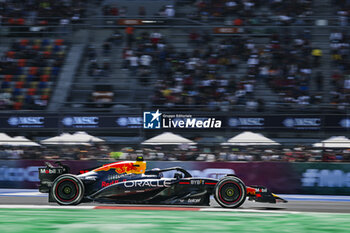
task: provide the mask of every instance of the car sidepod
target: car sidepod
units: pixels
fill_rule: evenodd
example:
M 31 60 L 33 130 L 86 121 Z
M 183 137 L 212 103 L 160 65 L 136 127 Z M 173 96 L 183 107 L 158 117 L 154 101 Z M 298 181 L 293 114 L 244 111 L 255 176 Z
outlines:
M 132 176 L 127 180 L 123 179 L 105 187 L 90 196 L 90 198 L 96 201 L 122 203 L 156 204 L 183 205 L 209 205 L 210 195 L 212 194 L 217 181 L 213 179 L 187 178 L 180 179 L 174 178 L 151 178 L 144 175 L 135 180 Z

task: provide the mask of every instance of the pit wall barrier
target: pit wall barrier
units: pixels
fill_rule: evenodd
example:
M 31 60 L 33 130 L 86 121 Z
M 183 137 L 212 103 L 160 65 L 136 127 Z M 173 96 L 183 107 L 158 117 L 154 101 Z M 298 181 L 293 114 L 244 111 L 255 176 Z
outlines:
M 350 164 L 346 163 L 297 163 L 275 162 L 197 162 L 193 161 L 187 162 L 151 161 L 147 163 L 147 169 L 172 167 L 179 166 L 185 168 L 195 177 L 204 177 L 219 178 L 225 174 L 234 174 L 241 178 L 246 184 L 255 185 L 263 185 L 269 188 L 273 192 L 283 194 L 316 194 L 339 195 L 350 195 Z M 34 160 L 0 160 L 0 188 L 11 188 L 34 189 L 38 187 L 38 167 L 44 167 L 44 161 Z M 111 162 L 101 161 L 65 161 L 61 163 L 68 165 L 71 169 L 71 173 L 76 174 L 93 169 L 99 166 Z

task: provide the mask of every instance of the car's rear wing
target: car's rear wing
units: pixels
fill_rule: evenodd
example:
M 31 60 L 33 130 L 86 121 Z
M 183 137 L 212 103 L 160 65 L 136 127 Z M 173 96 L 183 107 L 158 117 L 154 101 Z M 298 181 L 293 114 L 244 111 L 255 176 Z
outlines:
M 42 167 L 38 168 L 39 172 L 39 177 L 40 183 L 39 188 L 39 192 L 45 193 L 49 193 L 51 187 L 54 180 L 59 176 L 66 173 L 69 173 L 69 167 L 60 163 L 59 161 L 55 162 L 55 164 L 59 165 L 56 167 L 50 163 L 45 161 L 46 167 Z

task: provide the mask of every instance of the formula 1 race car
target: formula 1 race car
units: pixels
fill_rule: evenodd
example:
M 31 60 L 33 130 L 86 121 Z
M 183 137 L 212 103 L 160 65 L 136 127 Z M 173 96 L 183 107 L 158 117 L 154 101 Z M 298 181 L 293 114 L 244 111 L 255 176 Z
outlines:
M 252 201 L 272 203 L 283 202 L 288 202 L 272 193 L 264 187 L 258 186 L 246 186 L 243 181 L 236 176 L 228 174 L 224 177 L 220 179 L 192 177 L 190 173 L 184 169 L 179 167 L 175 167 L 163 169 L 158 169 L 146 170 L 146 162 L 144 162 L 142 157 L 138 157 L 136 161 L 124 161 L 107 164 L 83 174 L 77 175 L 69 174 L 69 168 L 58 162 L 57 168 L 47 162 L 45 167 L 39 168 L 40 192 L 49 194 L 49 202 L 56 202 L 61 205 L 76 205 L 83 202 L 90 202 L 94 201 L 108 203 L 133 204 L 153 204 L 176 205 L 209 205 L 211 195 L 214 195 L 215 200 L 223 207 L 232 208 L 236 208 L 243 204 L 247 198 Z M 167 172 L 172 172 L 172 178 L 166 178 L 162 176 Z

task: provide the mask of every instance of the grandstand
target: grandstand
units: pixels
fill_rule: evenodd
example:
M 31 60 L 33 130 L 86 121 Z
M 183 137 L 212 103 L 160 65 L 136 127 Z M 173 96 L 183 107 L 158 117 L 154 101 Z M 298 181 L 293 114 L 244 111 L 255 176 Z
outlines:
M 345 134 L 349 127 L 347 115 L 349 107 L 349 54 L 348 15 L 349 4 L 345 1 L 316 0 L 256 1 L 227 0 L 213 1 L 192 0 L 170 1 L 149 0 L 147 4 L 143 1 L 24 1 L 8 0 L 1 3 L 1 17 L 0 106 L 3 131 L 12 134 L 22 134 L 36 140 L 65 131 L 85 130 L 107 138 L 117 145 L 132 141 L 133 145 L 159 132 L 139 129 L 143 111 L 158 109 L 163 112 L 188 113 L 225 119 L 225 127 L 221 130 L 210 130 L 201 132 L 194 130 L 175 131 L 188 137 L 214 145 L 243 130 L 257 130 L 275 138 L 284 138 L 295 147 L 298 138 L 323 139 L 336 133 Z M 15 116 L 44 117 L 50 120 L 34 132 L 34 126 L 20 127 L 8 119 Z M 104 119 L 99 127 L 81 125 L 74 127 L 74 116 Z M 251 117 L 252 122 L 263 118 L 265 126 L 251 125 L 237 126 L 238 116 Z M 299 117 L 318 119 L 316 125 L 296 127 L 292 120 Z
M 346 56 L 347 36 L 343 29 L 347 26 L 342 12 L 347 6 L 340 1 L 332 8 L 329 1 L 286 1 L 275 1 L 265 4 L 261 1 L 191 1 L 167 2 L 151 1 L 157 10 L 152 12 L 146 7 L 147 14 L 139 14 L 138 9 L 146 6 L 140 2 L 130 3 L 122 1 L 83 4 L 80 0 L 64 4 L 50 1 L 46 4 L 9 1 L 3 8 L 3 26 L 8 29 L 4 35 L 17 37 L 20 24 L 29 25 L 28 34 L 23 33 L 24 29 L 20 35 L 34 36 L 39 35 L 39 39 L 30 39 L 29 44 L 40 44 L 43 39 L 42 47 L 49 46 L 47 41 L 64 38 L 75 52 L 67 55 L 62 69 L 72 73 L 74 77 L 60 76 L 68 88 L 58 91 L 53 88 L 54 95 L 46 107 L 42 105 L 41 109 L 79 111 L 98 109 L 100 111 L 112 111 L 116 108 L 131 109 L 146 107 L 172 108 L 176 106 L 186 108 L 204 110 L 261 112 L 306 111 L 325 111 L 334 112 L 346 110 L 346 83 L 342 74 L 332 78 L 334 72 L 346 73 Z M 94 104 L 93 92 L 103 84 L 111 85 L 110 98 L 105 99 L 109 104 Z M 17 85 L 9 82 L 23 81 L 23 77 L 18 79 L 7 76 L 3 79 L 2 89 L 6 94 Z M 16 92 L 5 95 L 4 101 L 13 104 L 23 97 Z M 171 18 L 165 14 L 159 14 L 158 11 L 166 10 L 169 6 L 174 8 L 175 16 Z M 42 23 L 46 21 L 47 28 L 40 30 L 40 35 L 32 28 Z M 124 13 L 120 13 L 122 8 L 129 9 Z M 21 5 L 15 12 L 12 7 Z M 25 20 L 21 23 L 17 22 L 21 17 Z M 78 61 L 72 66 L 71 60 Z M 333 13 L 341 14 L 334 18 Z M 131 32 L 127 32 L 127 28 L 132 28 Z M 332 79 L 338 79 L 329 85 Z M 17 39 L 26 41 L 25 37 Z M 27 65 L 20 61 L 19 65 Z M 140 65 L 145 62 L 150 65 Z M 8 71 L 2 71 L 6 76 Z M 49 85 L 56 85 L 55 81 Z
M 60 39 L 37 39 L 35 40 L 21 39 L 12 43 L 8 51 L 4 54 L 2 63 L 1 64 L 1 72 L 2 76 L 1 88 L 6 99 L 4 99 L 3 109 L 22 110 L 26 110 L 45 109 L 48 101 L 50 100 L 51 90 L 55 83 L 64 62 L 67 48 L 64 40 Z
M 243 16 L 248 20 L 264 17 L 260 22 L 243 24 L 235 28 L 234 17 L 242 15 L 225 13 L 226 17 L 213 16 L 209 22 L 191 18 L 191 11 L 197 7 L 193 2 L 176 6 L 176 17 L 169 21 L 164 19 L 155 24 L 133 25 L 132 39 L 128 40 L 129 37 L 125 30 L 125 25 L 94 28 L 90 41 L 85 46 L 86 50 L 94 51 L 93 58 L 85 57 L 79 73 L 75 78 L 65 109 L 88 109 L 92 106 L 99 106 L 91 104 L 91 96 L 96 86 L 104 82 L 113 85 L 114 97 L 107 106 L 112 112 L 114 108 L 132 109 L 145 107 L 172 108 L 176 107 L 193 109 L 194 104 L 198 110 L 241 111 L 252 112 L 256 111 L 281 112 L 294 110 L 308 112 L 320 111 L 337 112 L 345 109 L 335 105 L 329 91 L 322 89 L 329 86 L 333 69 L 329 37 L 334 30 L 338 22 L 328 10 L 327 2 L 313 6 L 311 1 L 299 12 L 293 12 L 289 23 L 282 23 L 276 19 L 276 11 L 282 6 L 256 4 L 258 15 Z M 143 55 L 151 55 L 151 67 L 141 67 L 140 62 Z M 130 52 L 137 57 L 136 66 L 128 66 L 131 61 L 129 60 Z M 161 37 L 160 42 L 155 43 L 148 37 L 158 33 Z M 113 34 L 124 36 L 120 41 L 113 43 Z M 231 32 L 221 32 L 231 26 Z M 323 25 L 326 18 L 328 26 Z M 133 19 L 138 16 L 129 16 Z M 151 89 L 155 86 L 156 90 Z

